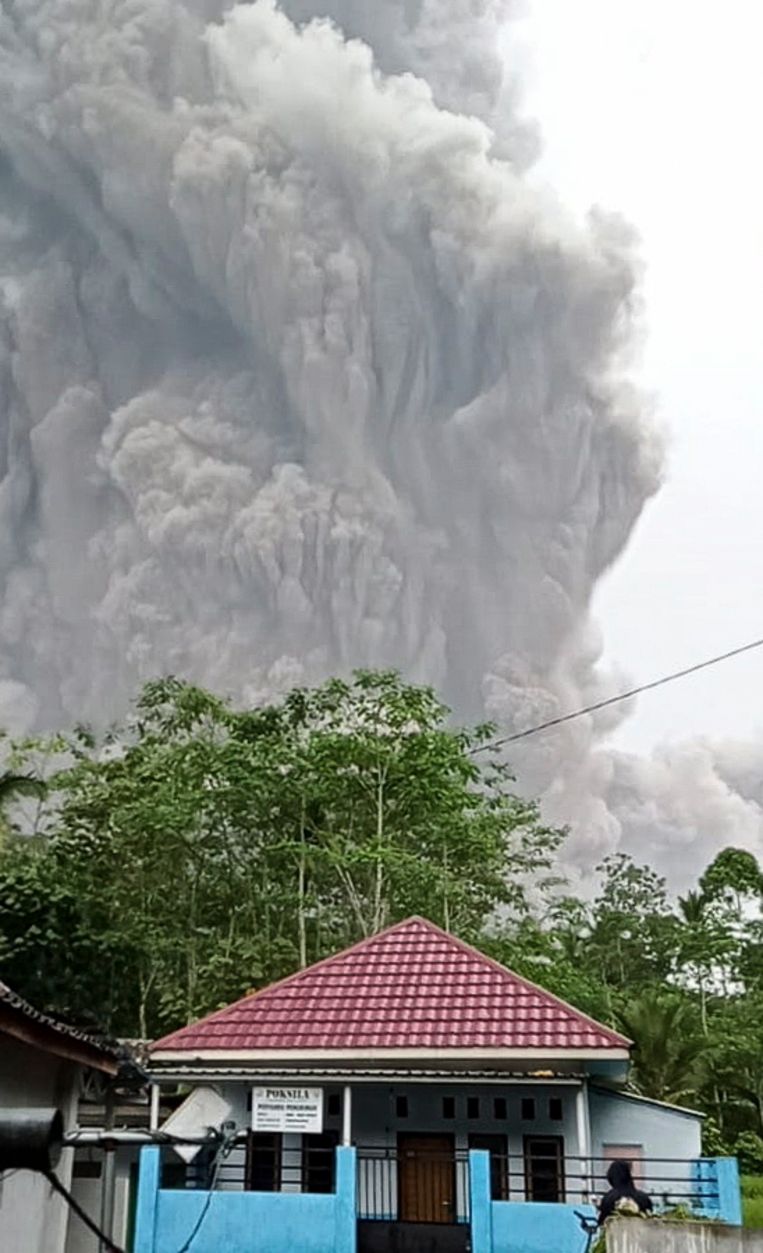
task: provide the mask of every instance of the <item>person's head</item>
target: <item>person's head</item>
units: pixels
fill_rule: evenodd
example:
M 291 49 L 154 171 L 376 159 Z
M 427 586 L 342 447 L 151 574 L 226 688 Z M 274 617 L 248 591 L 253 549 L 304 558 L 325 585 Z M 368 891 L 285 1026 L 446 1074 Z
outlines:
M 617 1189 L 630 1188 L 634 1187 L 633 1182 L 632 1171 L 630 1163 L 621 1159 L 612 1162 L 607 1171 L 607 1180 L 611 1188 Z

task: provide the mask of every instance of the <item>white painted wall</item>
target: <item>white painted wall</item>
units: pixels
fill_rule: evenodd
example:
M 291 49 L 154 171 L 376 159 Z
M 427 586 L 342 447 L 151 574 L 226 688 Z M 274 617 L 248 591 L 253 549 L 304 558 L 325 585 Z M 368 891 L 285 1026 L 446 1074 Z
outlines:
M 684 1193 L 690 1191 L 691 1170 L 687 1162 L 701 1155 L 702 1120 L 699 1115 L 681 1112 L 618 1094 L 592 1089 L 590 1093 L 590 1109 L 593 1156 L 603 1159 L 607 1145 L 640 1146 L 646 1163 L 644 1186 L 658 1203 L 663 1192 Z M 603 1168 L 599 1176 L 599 1193 L 603 1188 Z M 655 1159 L 674 1159 L 660 1162 Z
M 352 1087 L 352 1141 L 358 1148 L 396 1148 L 399 1133 L 453 1134 L 457 1150 L 467 1150 L 471 1132 L 504 1136 L 510 1160 L 510 1195 L 513 1200 L 525 1199 L 523 1172 L 524 1142 L 527 1136 L 561 1136 L 564 1142 L 568 1200 L 577 1204 L 587 1183 L 584 1169 L 577 1160 L 581 1152 L 576 1104 L 580 1084 L 462 1085 L 442 1083 L 393 1083 L 358 1083 Z M 670 1158 L 681 1160 L 648 1168 L 645 1183 L 659 1201 L 661 1191 L 689 1192 L 691 1175 L 689 1162 L 701 1154 L 701 1118 L 593 1088 L 589 1092 L 590 1155 L 601 1160 L 608 1145 L 638 1145 L 644 1159 Z M 250 1126 L 248 1098 L 255 1079 L 219 1085 L 222 1095 L 231 1103 L 233 1119 L 242 1130 Z M 341 1136 L 342 1122 L 341 1106 L 342 1086 L 325 1087 L 326 1110 L 331 1096 L 340 1097 L 338 1113 L 326 1116 L 325 1127 Z M 289 1165 L 298 1161 L 299 1136 L 287 1136 L 283 1145 L 284 1187 L 295 1187 L 286 1179 Z M 243 1180 L 245 1149 L 239 1145 L 229 1158 Z M 604 1166 L 594 1169 L 593 1188 L 595 1195 L 604 1191 Z M 562 1121 L 552 1120 L 548 1112 L 551 1098 L 562 1100 Z M 530 1121 L 522 1117 L 522 1099 L 533 1098 L 536 1118 Z M 455 1099 L 455 1119 L 444 1118 L 442 1102 L 445 1096 Z M 467 1098 L 480 1100 L 479 1118 L 470 1119 L 467 1114 Z M 494 1098 L 506 1100 L 507 1118 L 495 1118 Z M 398 1097 L 407 1099 L 408 1115 L 403 1119 L 398 1112 Z M 236 1188 L 242 1185 L 231 1180 L 222 1187 Z M 674 1176 L 662 1184 L 655 1175 Z M 90 1253 L 74 1248 L 66 1253 Z M 393 1178 L 390 1191 L 396 1193 Z
M 507 1151 L 512 1159 L 510 1189 L 513 1199 L 524 1200 L 523 1161 L 525 1136 L 563 1136 L 566 1157 L 575 1158 L 579 1153 L 575 1103 L 579 1085 L 481 1085 L 393 1083 L 389 1084 L 364 1084 L 352 1087 L 352 1141 L 358 1147 L 396 1147 L 398 1134 L 413 1133 L 449 1134 L 454 1136 L 456 1149 L 466 1151 L 471 1133 L 487 1133 L 504 1136 Z M 221 1092 L 233 1107 L 232 1117 L 241 1128 L 249 1128 L 250 1122 L 247 1100 L 252 1083 L 238 1082 L 221 1085 Z M 522 1118 L 522 1098 L 532 1098 L 535 1102 L 535 1117 L 531 1122 Z M 562 1121 L 552 1120 L 549 1115 L 549 1100 L 558 1097 L 562 1102 Z M 325 1118 L 325 1129 L 342 1133 L 341 1101 L 340 1113 Z M 454 1097 L 457 1117 L 449 1120 L 443 1116 L 443 1097 Z M 477 1098 L 480 1103 L 480 1118 L 468 1119 L 467 1098 Z M 507 1116 L 503 1120 L 494 1116 L 494 1098 L 506 1100 Z M 579 1188 L 577 1162 L 569 1162 L 570 1190 Z M 289 1159 L 288 1150 L 299 1146 L 299 1137 L 286 1137 L 284 1143 L 284 1165 Z M 244 1147 L 238 1145 L 229 1160 L 243 1169 Z M 408 1117 L 400 1118 L 397 1112 L 398 1096 L 408 1099 Z M 326 1086 L 326 1109 L 329 1096 L 342 1094 L 342 1086 Z
M 67 1206 L 42 1176 L 28 1171 L 8 1172 L 0 1179 L 0 1253 L 64 1253 L 69 1213 Z M 78 1067 L 4 1035 L 0 1040 L 0 1107 L 34 1107 L 61 1108 L 67 1127 L 73 1126 L 77 1101 Z M 72 1150 L 64 1150 L 56 1171 L 66 1187 L 71 1183 Z
M 116 1151 L 115 1176 L 115 1194 L 113 1236 L 117 1244 L 125 1246 L 128 1222 L 130 1165 L 138 1160 L 138 1149 L 124 1146 Z M 102 1177 L 92 1178 L 79 1178 L 74 1167 L 71 1188 L 75 1198 L 96 1224 L 100 1224 L 101 1210 L 101 1191 Z M 99 1239 L 76 1217 L 71 1216 L 65 1246 L 65 1253 L 98 1253 Z M 103 1152 L 98 1148 L 90 1150 L 78 1150 L 76 1160 L 91 1160 L 99 1164 L 103 1171 Z M 0 1243 L 0 1253 L 4 1252 Z

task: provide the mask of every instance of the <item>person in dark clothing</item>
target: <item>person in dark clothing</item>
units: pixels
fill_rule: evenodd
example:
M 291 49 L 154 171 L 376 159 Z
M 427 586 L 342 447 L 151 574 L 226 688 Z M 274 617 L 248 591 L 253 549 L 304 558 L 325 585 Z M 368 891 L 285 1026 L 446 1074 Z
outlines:
M 633 1178 L 630 1164 L 623 1160 L 615 1160 L 610 1165 L 606 1177 L 610 1187 L 600 1202 L 598 1222 L 600 1226 L 618 1210 L 632 1213 L 647 1214 L 652 1212 L 653 1206 L 650 1197 L 644 1192 L 636 1188 Z

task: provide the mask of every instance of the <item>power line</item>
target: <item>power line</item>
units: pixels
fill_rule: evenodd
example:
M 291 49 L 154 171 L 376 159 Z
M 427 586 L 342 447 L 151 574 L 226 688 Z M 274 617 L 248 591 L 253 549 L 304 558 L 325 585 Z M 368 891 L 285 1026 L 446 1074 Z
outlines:
M 234 1130 L 224 1135 L 221 1142 L 218 1146 L 205 1201 L 193 1229 L 181 1247 L 178 1253 L 188 1253 L 198 1234 L 207 1216 L 217 1184 L 223 1161 L 229 1154 L 235 1143 L 236 1134 Z
M 96 1225 L 52 1170 L 43 1172 L 51 1185 L 63 1198 L 72 1210 L 80 1219 L 98 1238 L 109 1253 L 125 1253 L 122 1249 L 117 1245 Z
M 732 658 L 763 646 L 763 637 L 738 647 L 624 692 L 530 727 L 473 749 L 473 754 L 498 748 L 506 744 L 518 741 L 631 698 L 642 693 L 662 686 Z

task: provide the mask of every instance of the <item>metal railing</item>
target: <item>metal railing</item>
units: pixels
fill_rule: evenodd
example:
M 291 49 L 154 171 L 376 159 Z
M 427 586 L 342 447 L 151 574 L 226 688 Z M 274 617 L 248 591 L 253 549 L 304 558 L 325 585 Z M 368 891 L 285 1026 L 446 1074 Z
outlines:
M 434 1153 L 425 1149 L 358 1147 L 358 1177 L 357 1202 L 359 1220 L 465 1223 L 469 1221 L 469 1152 Z M 578 1205 L 593 1205 L 609 1190 L 606 1175 L 612 1159 L 572 1156 L 559 1150 L 545 1151 L 527 1147 L 521 1154 L 500 1154 L 490 1151 L 490 1193 L 493 1201 L 538 1202 Z M 651 1158 L 633 1163 L 636 1186 L 649 1194 L 657 1211 L 683 1206 L 695 1212 L 710 1214 L 718 1207 L 719 1195 L 713 1160 Z
M 558 1152 L 530 1151 L 517 1155 L 491 1153 L 491 1194 L 493 1200 L 586 1204 L 594 1203 L 610 1189 L 605 1176 L 613 1159 L 573 1156 Z M 680 1205 L 698 1212 L 712 1210 L 718 1204 L 719 1192 L 712 1161 L 707 1161 L 704 1173 L 696 1159 L 651 1158 L 632 1162 L 635 1185 L 650 1196 L 656 1209 L 670 1209 Z
M 334 1192 L 336 1180 L 335 1150 L 333 1146 L 303 1144 L 298 1147 L 288 1148 L 275 1141 L 270 1145 L 259 1143 L 252 1137 L 239 1138 L 226 1156 L 219 1157 L 213 1148 L 203 1148 L 193 1161 L 186 1165 L 169 1149 L 163 1152 L 161 1187 L 169 1189 L 244 1191 L 325 1194 Z
M 362 1147 L 357 1150 L 358 1185 L 357 1192 L 357 1215 L 360 1220 L 464 1224 L 469 1222 L 469 1165 L 467 1151 L 439 1152 L 430 1150 L 423 1147 Z

